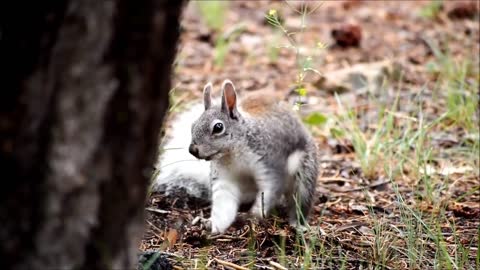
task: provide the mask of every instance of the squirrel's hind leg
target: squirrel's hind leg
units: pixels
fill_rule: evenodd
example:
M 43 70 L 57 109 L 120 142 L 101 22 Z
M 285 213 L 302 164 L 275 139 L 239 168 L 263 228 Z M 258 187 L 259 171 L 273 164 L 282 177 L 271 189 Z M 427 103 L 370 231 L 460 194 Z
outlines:
M 271 209 L 276 206 L 280 199 L 280 195 L 284 192 L 284 175 L 280 174 L 275 170 L 269 170 L 265 169 L 262 174 L 256 175 L 256 181 L 258 189 L 255 201 L 250 211 L 252 215 L 258 218 L 263 218 L 267 217 Z

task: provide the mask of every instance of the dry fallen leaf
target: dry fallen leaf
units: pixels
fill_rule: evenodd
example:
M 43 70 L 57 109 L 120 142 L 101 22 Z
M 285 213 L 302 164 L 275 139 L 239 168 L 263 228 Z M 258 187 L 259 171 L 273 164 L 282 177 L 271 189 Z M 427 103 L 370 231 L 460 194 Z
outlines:
M 166 240 L 169 248 L 171 249 L 176 243 L 178 239 L 178 233 L 176 229 L 170 229 L 167 234 L 166 236 Z

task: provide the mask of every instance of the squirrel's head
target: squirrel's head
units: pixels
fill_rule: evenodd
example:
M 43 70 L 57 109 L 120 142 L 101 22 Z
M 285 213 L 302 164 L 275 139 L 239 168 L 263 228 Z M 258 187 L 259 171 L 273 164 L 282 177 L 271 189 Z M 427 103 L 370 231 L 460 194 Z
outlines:
M 237 109 L 237 95 L 233 83 L 229 80 L 225 80 L 222 85 L 222 94 L 220 106 L 212 104 L 211 96 L 212 84 L 208 83 L 204 88 L 203 93 L 205 110 L 199 118 L 192 124 L 192 141 L 189 148 L 189 152 L 196 157 L 200 159 L 210 160 L 220 158 L 230 151 L 233 145 L 235 137 L 241 134 L 242 125 L 241 122 L 241 116 Z

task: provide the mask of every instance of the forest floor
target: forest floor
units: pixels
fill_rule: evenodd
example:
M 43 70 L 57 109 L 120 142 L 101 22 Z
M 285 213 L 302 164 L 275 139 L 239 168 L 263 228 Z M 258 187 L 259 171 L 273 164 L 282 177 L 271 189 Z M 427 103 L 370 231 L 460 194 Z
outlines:
M 191 225 L 193 218 L 199 215 L 209 216 L 209 203 L 189 196 L 170 196 L 153 192 L 148 199 L 146 228 L 140 248 L 144 251 L 159 251 L 167 261 L 163 268 L 186 269 L 480 269 L 480 256 L 479 95 L 479 53 L 480 35 L 478 2 L 446 1 L 339 1 L 320 2 L 308 1 L 308 9 L 302 13 L 302 1 L 222 1 L 215 3 L 191 0 L 184 14 L 180 46 L 176 62 L 170 119 L 189 101 L 200 98 L 204 84 L 211 80 L 217 90 L 225 78 L 232 80 L 240 92 L 272 88 L 281 93 L 292 103 L 301 102 L 299 112 L 316 138 L 320 151 L 320 174 L 317 187 L 318 195 L 309 222 L 311 230 L 305 233 L 297 233 L 280 217 L 271 217 L 260 223 L 251 220 L 244 212 L 226 234 L 212 236 L 199 225 Z M 289 41 L 281 27 L 291 34 Z M 267 22 L 266 14 L 271 20 L 276 26 Z

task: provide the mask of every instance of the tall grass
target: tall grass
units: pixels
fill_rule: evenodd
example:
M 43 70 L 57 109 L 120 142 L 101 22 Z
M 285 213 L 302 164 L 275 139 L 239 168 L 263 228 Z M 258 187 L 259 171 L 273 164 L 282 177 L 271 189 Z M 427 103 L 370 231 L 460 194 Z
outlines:
M 204 0 L 200 1 L 194 1 L 197 6 L 203 19 L 208 27 L 214 31 L 220 32 L 224 25 L 226 13 L 226 9 L 228 8 L 228 1 L 212 0 Z

